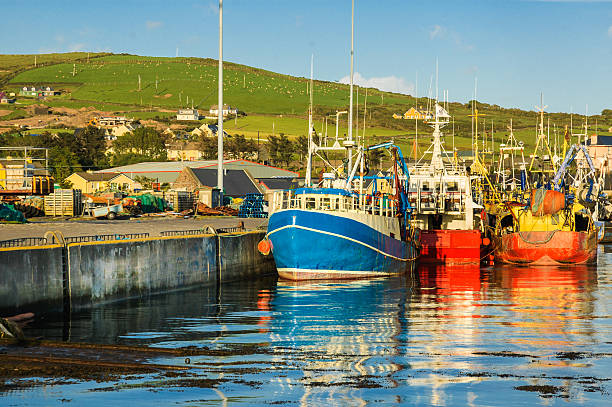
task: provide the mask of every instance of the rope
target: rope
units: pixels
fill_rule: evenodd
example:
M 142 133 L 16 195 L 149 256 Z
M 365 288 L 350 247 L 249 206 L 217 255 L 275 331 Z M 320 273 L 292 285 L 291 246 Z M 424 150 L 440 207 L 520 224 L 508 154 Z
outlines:
M 542 244 L 548 243 L 552 238 L 554 235 L 558 230 L 553 230 L 547 239 L 540 241 L 530 241 L 524 238 L 522 234 L 525 233 L 520 231 L 519 230 L 518 234 L 521 239 L 525 242 L 529 244 L 537 245 Z M 529 233 L 531 232 L 526 232 Z

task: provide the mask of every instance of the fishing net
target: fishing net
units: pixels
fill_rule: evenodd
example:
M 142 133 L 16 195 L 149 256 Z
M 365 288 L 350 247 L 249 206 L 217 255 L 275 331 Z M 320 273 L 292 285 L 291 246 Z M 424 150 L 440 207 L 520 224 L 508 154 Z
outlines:
M 6 204 L 0 204 L 0 220 L 9 222 L 22 223 L 27 223 L 25 216 L 19 211 L 15 209 L 13 205 Z
M 141 203 L 140 207 L 144 213 L 155 213 L 162 212 L 169 208 L 168 203 L 164 199 L 151 194 L 145 194 L 141 195 L 132 195 L 125 198 L 131 198 L 135 200 L 139 200 Z

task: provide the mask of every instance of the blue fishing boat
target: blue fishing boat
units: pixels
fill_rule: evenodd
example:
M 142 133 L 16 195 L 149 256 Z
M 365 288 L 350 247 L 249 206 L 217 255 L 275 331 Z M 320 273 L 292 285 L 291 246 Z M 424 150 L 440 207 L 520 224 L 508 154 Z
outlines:
M 406 221 L 410 210 L 406 195 L 408 173 L 399 148 L 390 142 L 367 148 L 359 147 L 356 162 L 348 178 L 337 177 L 334 172 L 324 174 L 323 179 L 314 185 L 294 190 L 279 191 L 274 194 L 269 207 L 269 219 L 266 239 L 260 243 L 260 251 L 273 253 L 279 277 L 293 280 L 358 278 L 402 274 L 412 267 L 417 256 L 417 250 L 413 233 Z M 397 160 L 387 178 L 391 187 L 389 192 L 379 191 L 373 194 L 364 187 L 364 152 L 375 148 L 387 148 Z M 318 151 L 317 144 L 313 143 L 310 151 Z M 361 169 L 358 179 L 355 174 L 358 165 Z
M 275 192 L 269 204 L 269 219 L 266 237 L 257 246 L 263 254 L 273 253 L 279 277 L 294 280 L 360 278 L 400 274 L 412 267 L 417 256 L 412 229 L 407 221 L 410 211 L 406 193 L 409 174 L 400 149 L 391 142 L 365 147 L 353 139 L 352 113 L 353 109 L 353 49 L 351 40 L 350 111 L 336 112 L 336 137 L 330 138 L 319 133 L 317 141 L 313 126 L 313 63 L 311 58 L 311 66 L 308 147 L 305 188 Z M 367 173 L 366 152 L 376 149 L 384 149 L 391 153 L 393 166 L 383 177 L 386 181 L 386 190 L 378 191 L 365 188 L 364 179 Z M 340 115 L 348 112 L 348 138 L 338 138 L 338 124 Z M 320 177 L 317 183 L 312 181 L 313 159 L 318 157 L 322 161 Z

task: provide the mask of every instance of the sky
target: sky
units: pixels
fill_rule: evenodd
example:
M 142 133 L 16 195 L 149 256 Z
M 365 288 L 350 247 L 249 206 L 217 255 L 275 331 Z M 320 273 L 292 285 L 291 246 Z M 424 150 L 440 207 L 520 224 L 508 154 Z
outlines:
M 355 84 L 420 96 L 436 95 L 436 59 L 438 63 L 438 96 L 447 90 L 450 100 L 465 103 L 476 95 L 477 100 L 506 107 L 534 110 L 542 93 L 546 111 L 598 114 L 603 109 L 612 109 L 612 1 L 562 0 L 489 0 L 433 1 L 355 0 Z M 155 0 L 92 1 L 88 0 L 0 0 L 2 21 L 0 28 L 0 54 L 21 54 L 76 51 L 103 51 L 153 56 L 184 56 L 218 58 L 218 0 L 185 0 L 178 2 Z M 314 79 L 348 82 L 350 64 L 351 0 L 225 0 L 223 4 L 224 60 L 291 75 L 309 77 L 311 54 L 314 58 Z

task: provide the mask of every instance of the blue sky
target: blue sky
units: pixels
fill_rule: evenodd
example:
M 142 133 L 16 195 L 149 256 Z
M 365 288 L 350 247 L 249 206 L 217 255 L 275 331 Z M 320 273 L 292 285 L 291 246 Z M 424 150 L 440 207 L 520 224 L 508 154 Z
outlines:
M 356 0 L 355 62 L 356 82 L 413 95 L 417 84 L 420 97 L 429 94 L 430 82 L 435 93 L 435 60 L 439 60 L 439 88 L 448 90 L 451 101 L 465 102 L 472 98 L 477 77 L 477 99 L 506 107 L 535 108 L 542 92 L 549 111 L 567 111 L 597 113 L 612 106 L 612 1 L 545 1 L 496 0 L 428 1 Z M 216 58 L 218 54 L 218 0 L 146 1 L 1 0 L 3 23 L 0 38 L 0 53 L 34 53 L 80 51 L 108 51 L 157 56 L 174 56 L 178 47 L 179 55 Z M 315 58 L 315 78 L 325 80 L 341 80 L 349 74 L 351 0 L 224 0 L 224 60 L 298 76 L 309 76 L 311 53 Z

